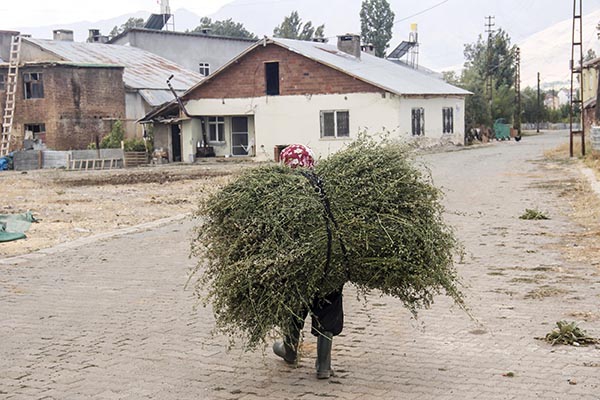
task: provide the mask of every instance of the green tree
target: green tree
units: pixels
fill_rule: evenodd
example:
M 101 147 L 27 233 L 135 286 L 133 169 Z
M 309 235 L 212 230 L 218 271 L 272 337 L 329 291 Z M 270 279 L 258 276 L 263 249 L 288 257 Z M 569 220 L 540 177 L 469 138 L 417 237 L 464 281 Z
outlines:
M 212 19 L 204 16 L 200 21 L 200 25 L 193 29 L 191 32 L 200 32 L 208 29 L 212 35 L 229 37 L 242 38 L 257 39 L 257 36 L 253 33 L 247 30 L 242 23 L 235 22 L 230 18 L 226 20 L 218 20 L 212 21 Z
M 505 118 L 509 123 L 512 119 L 515 105 L 514 80 L 516 47 L 511 45 L 510 38 L 507 33 L 500 29 L 492 35 L 490 51 L 488 53 L 488 41 L 480 35 L 475 43 L 466 44 L 464 49 L 465 61 L 463 70 L 459 78 L 456 74 L 446 73 L 444 77 L 450 83 L 468 90 L 474 94 L 467 97 L 465 105 L 465 122 L 468 128 L 482 125 L 491 126 L 494 120 L 498 118 Z M 489 95 L 486 90 L 488 73 L 492 75 L 493 103 L 489 104 Z
M 100 143 L 100 148 L 121 148 L 121 143 L 124 139 L 125 132 L 123 126 L 122 122 L 119 120 L 114 123 L 110 133 L 107 136 L 103 137 Z
M 139 18 L 131 17 L 124 23 L 119 27 L 115 26 L 113 28 L 109 34 L 109 37 L 113 38 L 113 37 L 117 36 L 127 30 L 132 28 L 139 27 L 143 27 L 145 23 L 145 21 L 143 18 Z
M 363 0 L 360 11 L 361 29 L 361 38 L 364 44 L 373 44 L 376 56 L 383 58 L 389 46 L 389 43 L 392 37 L 392 31 L 395 15 L 391 9 L 390 5 L 387 0 Z
M 297 11 L 293 11 L 290 15 L 285 17 L 282 23 L 278 26 L 274 28 L 273 33 L 274 37 L 302 40 L 311 40 L 315 38 L 324 38 L 324 24 L 314 28 L 311 20 L 303 24 Z

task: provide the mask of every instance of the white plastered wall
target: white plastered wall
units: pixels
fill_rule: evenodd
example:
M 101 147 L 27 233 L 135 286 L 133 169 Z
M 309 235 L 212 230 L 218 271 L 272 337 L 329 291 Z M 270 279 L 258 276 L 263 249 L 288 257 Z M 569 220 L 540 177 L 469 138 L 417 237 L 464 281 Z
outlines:
M 442 138 L 442 107 L 454 107 L 454 134 L 445 136 L 461 144 L 464 131 L 464 99 L 440 97 L 428 98 L 404 98 L 388 93 L 355 93 L 343 95 L 274 96 L 255 98 L 233 99 L 203 99 L 189 101 L 185 107 L 191 115 L 214 116 L 254 116 L 255 143 L 257 160 L 269 160 L 274 158 L 274 146 L 296 143 L 302 143 L 310 146 L 318 157 L 325 157 L 339 150 L 357 137 L 360 132 L 366 130 L 370 135 L 389 131 L 391 136 L 407 139 L 411 139 L 411 111 L 413 107 L 423 107 L 425 111 L 425 136 L 438 141 Z M 320 138 L 320 111 L 349 111 L 350 129 L 350 138 Z M 201 126 L 184 125 L 184 160 L 189 162 L 188 155 L 192 148 L 185 147 L 196 143 L 201 134 Z M 230 132 L 226 126 L 226 137 L 228 141 Z

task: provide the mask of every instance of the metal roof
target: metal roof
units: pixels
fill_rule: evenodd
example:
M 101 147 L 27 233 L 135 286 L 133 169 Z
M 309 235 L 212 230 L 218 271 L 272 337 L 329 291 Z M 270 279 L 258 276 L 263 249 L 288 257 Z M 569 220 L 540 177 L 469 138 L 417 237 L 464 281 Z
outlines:
M 155 90 L 143 89 L 138 91 L 140 94 L 148 104 L 154 107 L 159 106 L 165 103 L 173 101 L 174 99 L 173 93 L 169 90 Z M 184 91 L 176 91 L 178 95 L 182 95 Z
M 324 43 L 286 39 L 275 38 L 267 39 L 267 43 L 271 42 L 338 70 L 354 77 L 398 95 L 470 95 L 468 91 L 449 84 L 442 80 L 409 67 L 394 63 L 387 60 L 373 56 L 363 52 L 359 58 L 340 51 L 337 46 Z
M 171 82 L 176 90 L 185 90 L 201 81 L 204 77 L 198 73 L 188 70 L 181 66 L 154 54 L 134 47 L 109 44 L 89 43 L 23 38 L 23 40 L 54 54 L 65 61 L 82 64 L 110 64 L 124 67 L 124 83 L 128 88 L 137 89 L 158 89 L 169 90 L 166 81 L 170 76 L 175 75 Z

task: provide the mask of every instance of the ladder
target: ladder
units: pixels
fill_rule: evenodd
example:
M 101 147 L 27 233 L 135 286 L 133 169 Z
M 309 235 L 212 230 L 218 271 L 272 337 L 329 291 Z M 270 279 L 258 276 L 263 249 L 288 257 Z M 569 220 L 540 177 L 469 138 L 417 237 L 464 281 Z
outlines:
M 5 83 L 6 95 L 6 102 L 2 120 L 2 129 L 0 145 L 0 157 L 8 155 L 10 149 L 11 137 L 15 107 L 15 99 L 17 88 L 19 62 L 20 56 L 21 40 L 21 36 L 18 34 L 11 38 L 9 68 L 7 78 Z

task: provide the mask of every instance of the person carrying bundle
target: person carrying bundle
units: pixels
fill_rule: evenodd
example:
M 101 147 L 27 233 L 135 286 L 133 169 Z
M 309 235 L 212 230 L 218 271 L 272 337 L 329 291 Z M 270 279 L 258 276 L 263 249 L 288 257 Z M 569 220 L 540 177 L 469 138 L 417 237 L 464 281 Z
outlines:
M 317 350 L 316 371 L 318 379 L 328 379 L 333 373 L 331 366 L 331 353 L 333 336 L 339 335 L 343 329 L 343 286 L 330 293 L 315 298 L 311 306 L 300 310 L 291 317 L 290 326 L 285 329 L 288 333 L 282 341 L 274 342 L 273 347 L 274 353 L 291 365 L 297 362 L 297 353 L 301 332 L 304 326 L 304 322 L 310 311 L 312 318 L 311 334 L 317 337 Z M 314 165 L 314 156 L 309 148 L 300 144 L 295 144 L 287 147 L 280 153 L 280 162 L 292 168 L 301 168 L 312 169 Z M 305 175 L 309 179 L 323 200 L 324 206 L 328 208 L 327 199 L 319 179 L 312 172 Z

